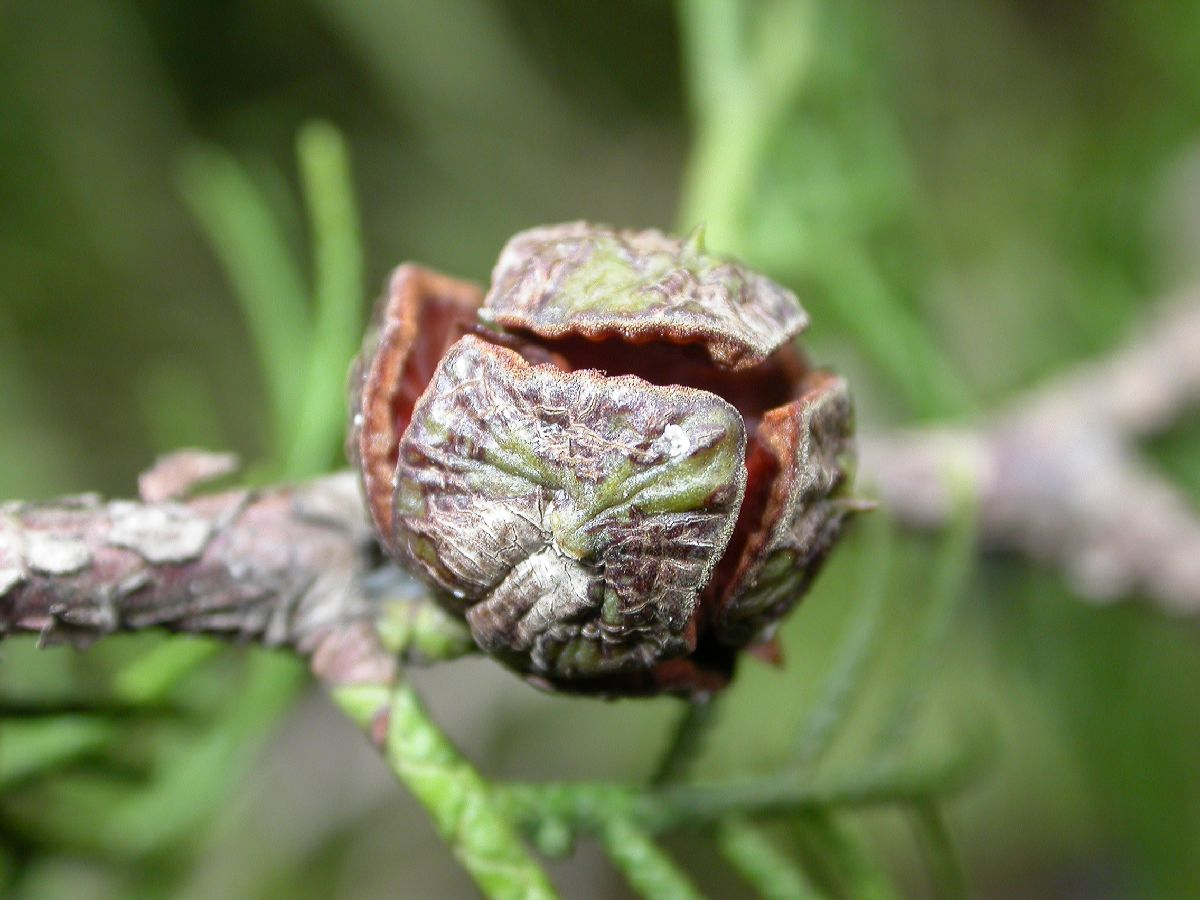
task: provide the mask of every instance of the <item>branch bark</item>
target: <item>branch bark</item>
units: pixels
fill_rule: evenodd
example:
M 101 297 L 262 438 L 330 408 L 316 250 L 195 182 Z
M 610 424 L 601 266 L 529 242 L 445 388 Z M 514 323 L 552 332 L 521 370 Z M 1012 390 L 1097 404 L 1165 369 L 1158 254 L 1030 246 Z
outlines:
M 374 622 L 377 611 L 367 591 L 368 577 L 378 564 L 377 551 L 363 512 L 355 477 L 344 472 L 296 486 L 236 491 L 199 497 L 186 503 L 175 499 L 196 481 L 228 467 L 196 465 L 202 454 L 187 452 L 170 457 L 141 479 L 152 501 L 103 501 L 90 494 L 41 503 L 11 503 L 0 506 L 0 633 L 35 632 L 44 644 L 66 642 L 81 646 L 111 633 L 155 628 L 212 635 L 275 647 L 289 647 L 309 658 L 318 674 L 333 684 L 390 683 L 396 675 L 394 657 L 382 649 Z
M 945 524 L 953 508 L 949 479 L 965 480 L 978 494 L 983 539 L 991 546 L 1011 550 L 1064 570 L 1081 596 L 1102 602 L 1138 594 L 1167 612 L 1200 613 L 1200 518 L 1184 494 L 1143 460 L 1136 442 L 1168 428 L 1200 400 L 1200 292 L 1199 288 L 1163 305 L 1152 322 L 1106 359 L 1080 366 L 1018 399 L 1007 409 L 973 427 L 931 428 L 868 436 L 863 441 L 862 477 L 903 525 L 934 530 Z

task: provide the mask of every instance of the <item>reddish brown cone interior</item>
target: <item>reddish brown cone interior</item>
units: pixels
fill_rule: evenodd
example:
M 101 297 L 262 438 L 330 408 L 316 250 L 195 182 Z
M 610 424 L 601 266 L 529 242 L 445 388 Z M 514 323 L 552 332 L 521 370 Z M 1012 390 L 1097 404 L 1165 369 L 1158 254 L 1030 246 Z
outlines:
M 701 613 L 707 617 L 705 626 L 716 613 L 733 579 L 751 536 L 761 527 L 766 514 L 772 486 L 779 474 L 778 459 L 762 445 L 756 434 L 748 434 L 746 461 L 747 473 L 746 491 L 731 538 L 705 590 L 700 607 Z
M 450 347 L 464 335 L 476 328 L 474 311 L 466 308 L 459 299 L 431 294 L 426 298 L 422 307 L 415 337 L 396 389 L 391 397 L 391 412 L 393 420 L 393 440 L 389 452 L 389 461 L 394 468 L 397 461 L 399 442 L 410 421 L 416 403 L 430 382 L 438 364 Z
M 534 338 L 530 340 L 539 341 L 567 360 L 572 369 L 599 369 L 611 376 L 631 374 L 657 385 L 678 385 L 704 390 L 721 397 L 737 408 L 747 423 L 748 430 L 753 430 L 763 413 L 792 399 L 795 383 L 803 374 L 805 367 L 798 354 L 788 345 L 756 367 L 737 371 L 718 369 L 700 343 L 682 344 L 665 341 L 633 343 L 617 338 L 593 340 L 582 337 L 573 337 L 551 340 Z

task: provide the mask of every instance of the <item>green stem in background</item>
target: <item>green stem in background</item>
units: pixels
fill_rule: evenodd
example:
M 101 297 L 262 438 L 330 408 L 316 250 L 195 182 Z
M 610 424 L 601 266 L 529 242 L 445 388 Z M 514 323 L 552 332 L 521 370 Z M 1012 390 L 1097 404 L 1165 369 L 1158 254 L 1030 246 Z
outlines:
M 271 734 L 279 717 L 289 708 L 298 688 L 305 683 L 306 673 L 300 661 L 278 653 L 259 651 L 249 657 L 240 690 L 226 702 L 216 719 L 180 753 L 170 755 L 166 765 L 149 786 L 112 811 L 107 824 L 110 839 L 131 854 L 141 854 L 185 839 L 195 827 L 202 823 L 227 794 L 225 786 L 239 783 L 254 761 L 263 742 Z
M 326 468 L 342 421 L 340 409 L 341 373 L 353 351 L 358 329 L 361 289 L 359 240 L 347 164 L 340 137 L 327 126 L 311 126 L 302 133 L 300 158 L 312 215 L 318 300 L 315 322 L 310 323 L 303 277 L 265 196 L 235 159 L 216 149 L 196 150 L 181 167 L 181 189 L 225 268 L 251 333 L 268 391 L 276 458 L 288 456 L 272 468 L 296 477 Z M 207 818 L 250 761 L 305 679 L 298 662 L 265 656 L 250 659 L 244 689 L 218 712 L 215 722 L 175 757 L 157 780 L 105 813 L 118 844 L 130 853 L 144 853 L 184 838 L 195 825 Z M 224 648 L 216 642 L 175 640 L 164 642 L 117 673 L 112 689 L 118 698 L 150 703 L 160 699 Z M 308 370 L 306 382 L 296 374 Z
M 184 194 L 225 268 L 253 338 L 267 385 L 274 423 L 272 434 L 277 448 L 273 456 L 282 474 L 296 478 L 326 470 L 340 441 L 343 422 L 345 372 L 357 348 L 362 328 L 363 256 L 348 153 L 342 137 L 333 126 L 318 122 L 304 126 L 297 143 L 298 162 L 308 208 L 314 261 L 315 303 L 310 311 L 305 281 L 266 197 L 240 165 L 220 150 L 193 151 L 180 172 Z
M 496 810 L 491 789 L 479 773 L 466 761 L 427 714 L 412 688 L 403 682 L 392 689 L 377 685 L 348 686 L 335 689 L 332 695 L 344 711 L 370 736 L 378 726 L 381 714 L 387 717 L 383 751 L 389 766 L 430 813 L 439 833 L 486 897 L 536 900 L 558 896 L 505 817 Z
M 137 398 L 151 446 L 160 454 L 187 447 L 233 447 L 218 403 L 211 390 L 207 374 L 197 361 L 185 359 L 167 350 L 160 357 L 146 364 L 140 371 L 136 386 Z
M 876 264 L 863 248 L 846 241 L 817 241 L 802 259 L 779 260 L 778 271 L 796 278 L 816 282 L 840 325 L 864 351 L 879 370 L 898 390 L 911 409 L 923 418 L 966 414 L 976 405 L 955 367 L 912 309 L 905 305 L 885 281 Z
M 672 860 L 631 820 L 618 816 L 607 821 L 600 832 L 600 837 L 609 857 L 639 895 L 656 900 L 698 900 L 702 896 Z
M 497 795 L 508 817 L 533 833 L 545 817 L 564 822 L 583 832 L 598 833 L 614 818 L 627 818 L 652 834 L 679 828 L 703 828 L 730 816 L 786 816 L 801 810 L 824 807 L 864 808 L 911 802 L 954 793 L 969 785 L 985 760 L 990 746 L 976 739 L 953 756 L 919 764 L 891 764 L 875 766 L 865 773 L 816 783 L 795 772 L 725 783 L 680 785 L 656 789 L 601 783 L 532 784 L 514 783 L 497 786 Z
M 309 125 L 300 136 L 299 157 L 312 225 L 317 299 L 313 316 L 307 308 L 305 283 L 267 199 L 237 162 L 219 150 L 195 151 L 180 171 L 183 191 L 227 272 L 251 332 L 268 388 L 278 463 L 269 468 L 296 478 L 327 468 L 342 425 L 341 396 L 345 369 L 354 351 L 360 329 L 362 257 L 348 161 L 342 139 L 329 125 Z M 208 816 L 244 770 L 306 679 L 301 665 L 294 660 L 261 653 L 248 660 L 244 689 L 220 710 L 211 726 L 178 754 L 151 785 L 103 813 L 116 845 L 131 854 L 145 853 L 182 839 Z M 220 644 L 174 640 L 165 643 L 117 674 L 113 687 L 118 697 L 140 702 L 158 700 L 220 650 Z
M 884 758 L 899 754 L 916 721 L 918 708 L 938 662 L 943 658 L 944 645 L 973 570 L 977 546 L 977 502 L 967 477 L 953 472 L 946 472 L 956 510 L 943 538 L 931 577 L 930 598 L 907 649 L 907 661 L 896 679 L 897 689 L 876 740 L 876 747 Z
M 296 375 L 310 355 L 309 324 L 304 302 L 307 292 L 303 278 L 286 239 L 278 227 L 268 201 L 243 168 L 230 155 L 213 147 L 191 151 L 180 170 L 181 190 L 230 279 L 248 327 L 267 388 L 273 424 L 269 436 L 277 444 L 276 459 L 282 459 L 288 441 L 296 434 L 300 397 Z
M 19 826 L 40 839 L 52 838 L 58 845 L 124 859 L 141 859 L 170 847 L 197 843 L 196 829 L 210 821 L 216 809 L 228 798 L 228 786 L 242 780 L 283 710 L 288 708 L 305 675 L 301 662 L 286 654 L 258 651 L 249 655 L 244 668 L 232 673 L 238 681 L 238 690 L 229 696 L 217 716 L 199 734 L 192 730 L 166 734 L 180 749 L 154 756 L 154 777 L 144 785 L 134 786 L 81 773 L 76 779 L 60 779 L 38 803 L 20 808 Z M 128 729 L 121 722 L 115 722 L 113 737 Z
M 745 253 L 742 224 L 761 169 L 762 156 L 788 105 L 800 88 L 809 63 L 813 34 L 811 1 L 765 0 L 752 6 L 733 0 L 680 0 L 679 15 L 696 131 L 686 176 L 679 226 L 685 231 L 704 221 L 714 244 L 733 252 Z
M 107 751 L 127 733 L 127 725 L 109 718 L 100 706 L 86 716 L 66 715 L 24 723 L 6 721 L 0 756 L 0 787 L 7 787 Z M 109 690 L 114 702 L 149 717 L 159 712 L 176 686 L 228 646 L 218 641 L 207 641 L 196 638 L 175 638 L 163 641 L 116 672 Z
M 967 878 L 944 816 L 938 805 L 931 800 L 910 805 L 910 817 L 924 853 L 936 894 L 945 900 L 965 900 L 969 895 Z
M 119 669 L 114 676 L 110 690 L 114 699 L 133 704 L 149 705 L 163 702 L 174 688 L 199 667 L 228 648 L 227 644 L 213 639 L 191 638 L 177 638 L 165 640 Z
M 0 789 L 8 790 L 16 785 L 100 751 L 114 740 L 124 729 L 122 722 L 90 715 L 59 715 L 51 721 L 38 720 L 24 721 L 5 720 L 0 735 Z
M 308 203 L 314 261 L 315 305 L 295 434 L 288 450 L 286 471 L 300 475 L 321 471 L 328 466 L 333 450 L 340 445 L 344 424 L 344 391 L 345 373 L 362 337 L 363 257 L 348 151 L 339 132 L 329 124 L 317 122 L 305 126 L 298 139 L 298 156 L 305 197 Z
M 806 811 L 796 817 L 795 834 L 808 856 L 820 866 L 822 878 L 837 895 L 855 900 L 889 900 L 898 896 L 887 875 L 875 862 L 853 834 L 841 824 L 826 807 Z
M 715 724 L 718 698 L 710 697 L 688 702 L 672 733 L 667 745 L 662 753 L 657 767 L 651 778 L 651 784 L 661 785 L 686 779 L 696 760 L 702 752 L 705 739 Z
M 777 240 L 763 242 L 750 227 L 760 186 L 768 175 L 768 149 L 784 129 L 802 130 L 813 125 L 795 114 L 796 103 L 811 82 L 819 5 L 815 0 L 763 0 L 751 4 L 732 0 L 681 0 L 678 7 L 695 136 L 686 172 L 678 226 L 684 231 L 704 222 L 711 244 L 798 283 L 815 284 L 838 318 L 840 326 L 860 345 L 918 415 L 928 417 L 963 414 L 974 407 L 971 396 L 949 359 L 918 318 L 889 287 L 864 247 L 865 235 L 838 226 L 828 237 L 797 236 L 796 229 L 785 229 Z
M 0 737 L 0 787 L 8 787 L 19 781 L 26 781 L 103 750 L 123 735 L 127 729 L 120 723 L 104 719 L 104 710 L 98 707 L 86 715 L 55 715 L 19 723 L 10 721 L 6 712 Z M 165 641 L 120 669 L 114 677 L 110 693 L 114 703 L 127 706 L 140 715 L 151 717 L 163 706 L 171 690 L 189 674 L 225 647 L 218 641 L 197 640 Z
M 883 512 L 875 512 L 865 530 L 863 555 L 871 563 L 862 567 L 861 583 L 854 593 L 856 606 L 834 653 L 833 659 L 825 674 L 816 699 L 803 722 L 795 743 L 795 760 L 803 771 L 814 772 L 836 738 L 865 682 L 883 633 L 883 607 L 892 570 L 892 555 L 895 539 L 891 524 Z
M 730 817 L 717 826 L 716 835 L 721 853 L 746 882 L 765 900 L 819 900 L 825 896 L 809 884 L 805 876 L 789 857 L 779 849 L 759 827 L 739 817 Z

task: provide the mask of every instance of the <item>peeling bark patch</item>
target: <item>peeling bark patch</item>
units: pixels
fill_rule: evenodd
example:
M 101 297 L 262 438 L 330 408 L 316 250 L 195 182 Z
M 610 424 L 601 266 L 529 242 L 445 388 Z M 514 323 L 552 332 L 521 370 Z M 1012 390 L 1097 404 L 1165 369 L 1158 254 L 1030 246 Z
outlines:
M 305 484 L 207 495 L 187 504 L 143 504 L 125 501 L 90 504 L 84 509 L 75 500 L 6 505 L 0 513 L 0 636 L 16 633 L 38 634 L 42 646 L 58 643 L 80 647 L 112 633 L 160 627 L 174 632 L 205 633 L 274 646 L 286 645 L 307 656 L 319 635 L 334 633 L 352 622 L 373 622 L 374 608 L 357 587 L 375 558 L 363 551 L 368 535 L 361 506 L 353 524 L 324 521 L 315 525 L 292 507 L 295 493 L 304 493 L 318 509 L 348 507 L 358 491 L 352 474 L 346 473 Z M 59 572 L 74 567 L 83 556 L 87 550 L 92 564 L 68 575 L 46 574 L 46 567 Z M 391 660 L 382 647 L 374 651 L 381 661 Z M 371 647 L 363 647 L 360 658 L 370 657 Z
M 298 518 L 316 523 L 327 524 L 346 529 L 360 529 L 366 521 L 354 477 L 351 473 L 343 473 L 331 477 L 346 483 L 346 489 L 339 492 L 331 491 L 327 489 L 317 490 L 298 488 L 293 495 L 293 508 Z
M 181 564 L 199 557 L 204 551 L 212 535 L 212 524 L 183 507 L 165 505 L 144 507 L 133 504 L 113 504 L 113 520 L 108 539 L 110 545 L 132 550 L 152 564 Z
M 25 580 L 25 575 L 20 569 L 0 569 L 0 598 L 2 598 Z
M 46 575 L 61 576 L 75 574 L 91 563 L 91 553 L 86 543 L 81 539 L 60 535 L 40 533 L 32 533 L 27 537 L 24 555 L 26 563 L 32 570 Z
M 152 503 L 182 499 L 198 486 L 236 472 L 240 464 L 237 455 L 232 453 L 216 453 L 199 450 L 182 450 L 158 458 L 151 469 L 141 474 L 138 479 L 139 493 L 144 502 Z

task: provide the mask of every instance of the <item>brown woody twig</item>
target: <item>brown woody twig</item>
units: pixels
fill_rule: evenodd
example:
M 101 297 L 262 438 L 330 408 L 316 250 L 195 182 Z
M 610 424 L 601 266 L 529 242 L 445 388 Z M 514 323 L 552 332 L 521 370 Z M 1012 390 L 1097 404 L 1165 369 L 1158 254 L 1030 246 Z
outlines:
M 1081 366 L 1016 400 L 1008 409 L 974 427 L 932 428 L 871 436 L 863 441 L 862 476 L 902 524 L 923 529 L 941 528 L 951 514 L 953 497 L 946 476 L 953 471 L 978 492 L 982 536 L 989 545 L 1012 550 L 1064 570 L 1080 595 L 1100 602 L 1139 594 L 1162 609 L 1178 613 L 1200 613 L 1200 518 L 1181 492 L 1140 458 L 1136 442 L 1168 428 L 1200 399 L 1200 291 L 1192 291 L 1163 306 L 1149 326 L 1107 358 Z
M 0 632 L 36 632 L 44 643 L 85 644 L 112 633 L 153 628 L 217 635 L 236 640 L 292 648 L 311 659 L 314 670 L 330 684 L 391 683 L 397 662 L 381 648 L 374 621 L 375 610 L 365 589 L 367 576 L 377 564 L 375 545 L 364 516 L 356 479 L 349 473 L 340 473 L 297 486 L 237 491 L 200 497 L 185 503 L 177 499 L 197 481 L 229 471 L 229 459 L 188 451 L 168 457 L 140 480 L 149 502 L 108 501 L 87 494 L 43 503 L 12 503 L 0 506 Z

